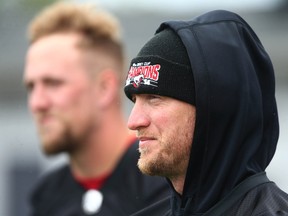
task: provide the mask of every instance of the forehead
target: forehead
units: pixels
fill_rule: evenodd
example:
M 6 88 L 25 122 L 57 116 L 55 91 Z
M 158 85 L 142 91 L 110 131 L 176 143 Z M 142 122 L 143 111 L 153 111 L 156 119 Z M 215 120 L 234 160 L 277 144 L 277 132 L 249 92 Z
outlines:
M 27 53 L 26 59 L 25 72 L 25 77 L 28 78 L 31 76 L 42 75 L 48 73 L 51 75 L 60 75 L 59 71 L 70 73 L 78 67 L 81 62 L 81 53 L 82 51 L 77 48 L 76 45 L 79 38 L 77 35 L 69 34 L 54 34 L 56 35 L 47 36 L 40 39 L 31 45 Z
M 78 34 L 74 33 L 57 33 L 46 36 L 45 36 L 39 39 L 32 44 L 31 45 L 28 51 L 28 53 L 39 52 L 44 51 L 49 52 L 47 51 L 61 53 L 65 52 L 65 49 L 69 49 L 71 52 L 71 50 L 76 48 L 76 45 L 81 38 L 82 37 Z

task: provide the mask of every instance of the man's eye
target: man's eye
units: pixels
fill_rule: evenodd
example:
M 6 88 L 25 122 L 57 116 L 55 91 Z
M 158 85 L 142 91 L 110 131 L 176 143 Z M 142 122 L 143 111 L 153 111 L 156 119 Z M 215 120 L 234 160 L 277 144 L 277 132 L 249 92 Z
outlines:
M 28 82 L 30 83 L 26 83 L 25 85 L 27 93 L 31 93 L 34 87 L 34 83 L 30 82 L 32 83 Z
M 136 96 L 134 95 L 132 95 L 131 99 L 134 104 L 136 101 Z
M 63 83 L 63 81 L 61 80 L 46 80 L 45 84 L 46 82 L 46 85 L 53 87 L 56 87 L 62 85 Z
M 152 101 L 156 101 L 161 99 L 161 96 L 157 95 L 150 95 L 149 94 L 148 99 Z

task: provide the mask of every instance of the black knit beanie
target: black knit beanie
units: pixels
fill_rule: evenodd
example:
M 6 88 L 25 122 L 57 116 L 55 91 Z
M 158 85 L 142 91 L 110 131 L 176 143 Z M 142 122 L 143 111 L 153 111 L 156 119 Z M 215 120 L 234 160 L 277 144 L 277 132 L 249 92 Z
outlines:
M 128 73 L 124 90 L 127 97 L 131 100 L 133 94 L 152 94 L 171 97 L 188 103 L 194 105 L 195 105 L 195 95 L 193 75 L 189 58 L 186 49 L 178 35 L 172 30 L 167 28 L 162 31 L 155 34 L 153 38 L 146 43 L 135 58 L 131 60 L 131 64 Z

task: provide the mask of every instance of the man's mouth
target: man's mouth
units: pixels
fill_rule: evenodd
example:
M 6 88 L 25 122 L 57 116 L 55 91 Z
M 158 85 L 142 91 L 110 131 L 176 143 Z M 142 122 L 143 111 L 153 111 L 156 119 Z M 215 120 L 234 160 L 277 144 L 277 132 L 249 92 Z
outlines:
M 146 147 L 150 143 L 156 140 L 154 137 L 144 136 L 140 136 L 138 137 L 139 141 L 139 148 Z

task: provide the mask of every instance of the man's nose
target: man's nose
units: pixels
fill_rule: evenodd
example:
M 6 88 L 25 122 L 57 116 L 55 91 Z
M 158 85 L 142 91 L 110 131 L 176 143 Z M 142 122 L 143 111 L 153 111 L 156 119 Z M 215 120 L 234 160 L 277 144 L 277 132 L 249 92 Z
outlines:
M 137 130 L 140 128 L 146 127 L 149 126 L 150 122 L 149 120 L 149 116 L 147 112 L 148 111 L 144 109 L 143 104 L 139 103 L 136 101 L 131 111 L 130 116 L 129 116 L 127 125 L 130 130 Z
M 50 102 L 44 87 L 40 85 L 36 85 L 31 91 L 29 95 L 29 107 L 30 109 L 33 113 L 36 112 L 47 109 L 47 106 L 48 108 Z

